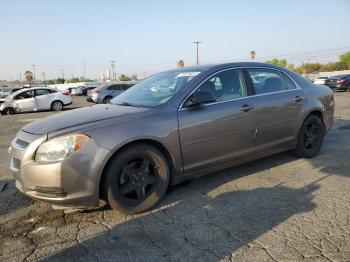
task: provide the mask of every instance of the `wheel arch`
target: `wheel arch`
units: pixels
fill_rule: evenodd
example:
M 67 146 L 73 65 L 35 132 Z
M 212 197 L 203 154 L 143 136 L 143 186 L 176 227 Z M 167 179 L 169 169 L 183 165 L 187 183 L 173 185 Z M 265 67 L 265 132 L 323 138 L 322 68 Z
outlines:
M 111 154 L 103 168 L 99 182 L 99 197 L 103 199 L 105 199 L 103 188 L 106 170 L 107 170 L 112 160 L 116 157 L 124 150 L 135 145 L 140 144 L 144 144 L 152 146 L 159 150 L 164 156 L 166 159 L 169 166 L 170 172 L 170 184 L 171 184 L 174 178 L 175 174 L 175 163 L 173 158 L 168 149 L 160 142 L 156 140 L 150 139 L 137 139 L 139 140 L 134 140 L 127 143 L 118 148 L 115 152 Z

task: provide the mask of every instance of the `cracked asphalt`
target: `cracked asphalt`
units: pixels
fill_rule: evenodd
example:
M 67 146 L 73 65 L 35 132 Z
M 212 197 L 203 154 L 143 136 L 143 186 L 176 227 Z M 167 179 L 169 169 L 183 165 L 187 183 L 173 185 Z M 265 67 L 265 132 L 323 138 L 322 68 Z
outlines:
M 33 201 L 29 199 L 16 190 L 14 182 L 8 169 L 9 161 L 7 150 L 11 140 L 23 125 L 36 119 L 52 114 L 51 112 L 34 113 L 0 117 L 0 183 L 6 183 L 6 187 L 0 194 L 0 261 L 199 261 L 350 261 L 350 93 L 335 93 L 336 109 L 334 126 L 326 137 L 320 154 L 312 159 L 298 159 L 288 152 L 272 156 L 193 180 L 186 184 L 170 188 L 163 202 L 155 210 L 136 216 L 127 216 L 106 208 L 93 209 L 71 213 L 51 209 L 49 205 Z M 85 106 L 84 98 L 76 97 L 74 106 Z

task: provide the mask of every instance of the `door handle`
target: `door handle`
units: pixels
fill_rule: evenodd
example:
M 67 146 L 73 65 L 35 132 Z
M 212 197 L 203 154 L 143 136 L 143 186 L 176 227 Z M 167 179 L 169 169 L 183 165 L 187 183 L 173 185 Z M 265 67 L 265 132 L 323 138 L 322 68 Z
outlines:
M 246 104 L 244 105 L 240 108 L 240 111 L 247 112 L 248 112 L 254 109 L 256 107 L 252 106 Z
M 292 100 L 296 102 L 301 102 L 303 99 L 303 97 L 297 96 Z

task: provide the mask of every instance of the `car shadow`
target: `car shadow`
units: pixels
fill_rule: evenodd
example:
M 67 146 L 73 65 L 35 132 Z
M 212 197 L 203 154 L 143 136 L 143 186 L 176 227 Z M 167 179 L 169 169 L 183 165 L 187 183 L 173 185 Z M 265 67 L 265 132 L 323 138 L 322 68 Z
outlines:
M 282 184 L 278 184 L 273 187 L 262 187 L 249 190 L 234 190 L 230 188 L 224 192 L 208 191 L 183 192 L 180 196 L 169 196 L 161 208 L 149 213 L 138 216 L 126 222 L 119 224 L 100 234 L 80 240 L 79 243 L 56 254 L 45 258 L 48 261 L 59 261 L 66 260 L 70 261 L 78 259 L 87 260 L 92 256 L 98 259 L 106 259 L 110 261 L 166 261 L 170 260 L 189 261 L 217 261 L 230 257 L 232 253 L 241 248 L 246 248 L 249 243 L 295 215 L 311 211 L 317 206 L 313 202 L 313 193 L 319 188 L 317 181 L 301 188 L 290 188 Z

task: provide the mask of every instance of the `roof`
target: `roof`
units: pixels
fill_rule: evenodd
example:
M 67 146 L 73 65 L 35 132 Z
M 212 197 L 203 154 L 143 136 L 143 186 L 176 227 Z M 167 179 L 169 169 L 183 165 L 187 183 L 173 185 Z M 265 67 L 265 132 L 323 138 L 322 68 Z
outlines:
M 279 68 L 280 70 L 280 67 L 270 64 L 258 62 L 233 62 L 229 63 L 226 63 L 210 64 L 195 66 L 179 68 L 175 68 L 167 71 L 197 71 L 195 70 L 205 71 L 213 68 L 237 67 L 259 67 L 266 66 L 274 68 Z

